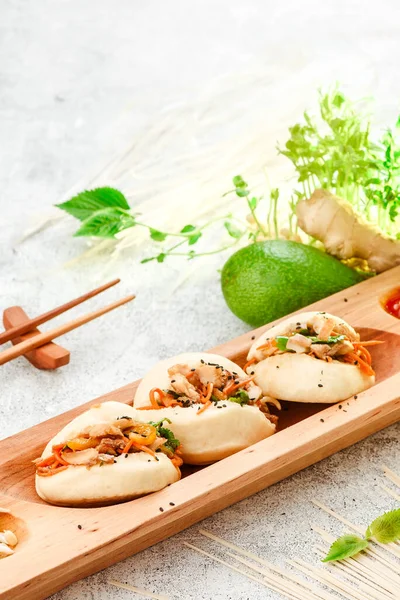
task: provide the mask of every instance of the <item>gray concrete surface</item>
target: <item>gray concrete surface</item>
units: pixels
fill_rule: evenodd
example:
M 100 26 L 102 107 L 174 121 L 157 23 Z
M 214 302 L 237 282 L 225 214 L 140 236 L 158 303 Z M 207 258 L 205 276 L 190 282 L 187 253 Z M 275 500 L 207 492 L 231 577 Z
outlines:
M 3 0 L 0 4 L 0 179 L 1 201 L 0 255 L 0 308 L 20 303 L 34 315 L 81 293 L 104 278 L 104 259 L 64 267 L 84 249 L 83 242 L 70 238 L 76 224 L 68 219 L 20 243 L 19 238 L 37 216 L 45 214 L 64 192 L 96 164 L 120 149 L 129 137 L 141 132 L 169 99 L 178 98 L 183 88 L 194 100 L 199 89 L 222 76 L 237 74 L 261 59 L 273 70 L 276 84 L 295 82 L 284 102 L 296 108 L 298 99 L 310 92 L 298 77 L 300 69 L 311 68 L 314 83 L 338 80 L 363 94 L 376 94 L 380 114 L 395 114 L 400 94 L 398 59 L 400 47 L 398 2 L 385 0 L 379 3 L 332 1 L 283 2 L 226 0 L 186 2 L 175 0 L 167 2 L 151 1 Z M 171 296 L 164 290 L 183 270 L 181 263 L 139 265 L 137 258 L 127 256 L 113 265 L 111 272 L 124 278 L 119 288 L 107 293 L 112 300 L 133 289 L 137 294 L 136 302 L 68 336 L 65 342 L 72 352 L 71 365 L 54 373 L 37 372 L 21 359 L 2 367 L 0 378 L 0 437 L 5 437 L 120 386 L 142 375 L 157 360 L 184 350 L 207 349 L 247 330 L 226 308 L 219 289 L 217 261 Z M 340 534 L 341 528 L 309 503 L 316 496 L 361 525 L 395 504 L 379 487 L 382 463 L 398 469 L 399 424 L 207 520 L 203 526 L 277 563 L 294 556 L 310 556 L 316 538 L 309 527 L 315 522 Z M 129 599 L 133 594 L 109 586 L 107 579 L 116 579 L 178 599 L 209 600 L 278 599 L 277 595 L 181 546 L 184 539 L 206 547 L 195 526 L 179 535 L 56 594 L 52 600 Z M 114 123 L 123 109 L 134 101 L 129 132 Z M 104 296 L 91 302 L 95 308 L 105 302 Z

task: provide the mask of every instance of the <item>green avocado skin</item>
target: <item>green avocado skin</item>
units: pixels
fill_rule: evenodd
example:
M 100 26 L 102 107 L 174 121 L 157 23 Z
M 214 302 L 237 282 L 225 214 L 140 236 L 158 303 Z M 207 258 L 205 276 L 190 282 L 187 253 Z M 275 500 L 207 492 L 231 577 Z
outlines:
M 323 298 L 363 281 L 364 277 L 335 258 L 315 248 L 293 241 L 271 240 L 252 244 L 239 250 L 229 258 L 222 269 L 221 278 L 222 291 L 226 302 L 231 311 L 239 318 L 250 325 L 256 327 L 263 325 Z

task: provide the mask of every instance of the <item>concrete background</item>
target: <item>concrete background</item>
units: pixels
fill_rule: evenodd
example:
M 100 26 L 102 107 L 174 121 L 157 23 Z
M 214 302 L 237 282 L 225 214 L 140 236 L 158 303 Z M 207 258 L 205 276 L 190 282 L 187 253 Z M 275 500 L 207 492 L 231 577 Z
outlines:
M 140 377 L 156 360 L 185 350 L 206 349 L 248 330 L 228 311 L 221 296 L 217 270 L 223 257 L 200 268 L 202 273 L 172 293 L 164 293 L 187 267 L 180 262 L 141 266 L 135 254 L 128 254 L 109 265 L 105 256 L 65 267 L 85 249 L 85 242 L 70 238 L 77 224 L 67 218 L 21 243 L 22 234 L 80 179 L 152 124 L 166 104 L 185 98 L 194 104 L 208 86 L 218 88 L 219 80 L 263 68 L 269 76 L 265 105 L 254 104 L 257 88 L 248 88 L 243 113 L 264 114 L 271 134 L 265 155 L 274 156 L 276 133 L 286 129 L 318 86 L 340 80 L 351 94 L 376 96 L 378 122 L 386 123 L 396 114 L 400 92 L 398 65 L 400 47 L 398 2 L 385 0 L 377 4 L 353 1 L 288 1 L 284 2 L 227 0 L 186 2 L 174 0 L 168 2 L 48 0 L 1 0 L 0 5 L 0 179 L 1 201 L 0 255 L 0 308 L 20 303 L 33 315 L 78 295 L 107 278 L 121 276 L 124 283 L 107 294 L 111 301 L 132 290 L 138 294 L 135 303 L 68 335 L 64 342 L 72 352 L 71 365 L 54 373 L 38 372 L 21 358 L 3 367 L 0 376 L 0 437 L 5 437 Z M 309 526 L 315 522 L 340 534 L 341 528 L 311 506 L 310 499 L 316 496 L 361 525 L 395 504 L 377 485 L 382 481 L 381 465 L 398 466 L 399 424 L 207 520 L 204 526 L 279 564 L 291 556 L 309 556 L 316 538 Z M 258 585 L 185 549 L 180 542 L 185 539 L 206 547 L 194 528 L 55 595 L 52 600 L 129 599 L 133 594 L 108 586 L 107 579 L 116 579 L 178 599 L 237 600 L 279 597 Z M 91 301 L 94 308 L 106 302 L 104 297 Z

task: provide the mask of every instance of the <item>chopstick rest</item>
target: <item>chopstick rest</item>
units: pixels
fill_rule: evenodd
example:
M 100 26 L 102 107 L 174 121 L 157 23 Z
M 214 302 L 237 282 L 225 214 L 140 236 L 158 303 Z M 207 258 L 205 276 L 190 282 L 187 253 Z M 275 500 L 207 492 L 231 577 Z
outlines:
M 70 360 L 70 351 L 54 342 L 50 342 L 23 355 L 33 366 L 39 369 L 46 370 L 54 370 L 68 364 Z M 6 331 L 24 324 L 31 319 L 20 306 L 13 306 L 4 310 L 3 315 L 3 323 Z M 32 328 L 29 332 L 20 335 L 12 339 L 13 346 L 42 332 L 36 328 Z

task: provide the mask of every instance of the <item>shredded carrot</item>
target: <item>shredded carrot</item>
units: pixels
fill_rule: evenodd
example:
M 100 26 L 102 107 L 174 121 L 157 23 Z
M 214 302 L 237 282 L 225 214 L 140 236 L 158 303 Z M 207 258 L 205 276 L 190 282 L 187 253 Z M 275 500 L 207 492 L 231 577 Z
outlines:
M 53 453 L 55 457 L 58 461 L 60 463 L 63 465 L 68 466 L 70 466 L 68 462 L 63 459 L 60 454 L 59 450 L 55 450 L 53 446 Z
M 160 409 L 161 407 L 157 401 L 155 397 L 156 392 L 159 396 L 161 401 L 163 399 L 165 395 L 163 391 L 161 389 L 157 388 L 152 388 L 149 393 L 149 398 L 153 409 Z
M 62 466 L 55 469 L 52 469 L 46 472 L 37 472 L 37 475 L 46 477 L 47 476 L 52 476 L 58 473 L 67 469 L 69 467 L 67 466 Z
M 268 340 L 267 342 L 256 348 L 257 350 L 270 349 L 273 347 L 277 348 L 277 343 L 275 339 L 270 339 L 272 340 Z
M 35 463 L 37 468 L 42 467 L 49 466 L 56 462 L 56 459 L 54 455 L 50 455 L 50 456 L 46 458 L 39 462 Z
M 183 460 L 179 457 L 175 456 L 171 459 L 170 459 L 171 461 L 174 465 L 179 471 L 179 467 L 183 464 Z
M 204 404 L 208 402 L 210 400 L 213 390 L 214 385 L 212 383 L 208 383 L 207 386 L 206 390 L 206 394 L 202 401 Z
M 352 353 L 345 354 L 343 358 L 344 362 L 351 363 L 349 364 L 357 365 L 362 372 L 366 375 L 371 376 L 375 374 L 375 373 L 369 364 L 362 359 L 359 355 L 353 352 Z
M 53 452 L 56 451 L 58 451 L 64 448 L 66 444 L 65 441 L 64 443 L 58 444 L 53 446 L 52 448 Z
M 147 453 L 156 458 L 156 455 L 154 451 L 152 450 L 147 446 L 143 446 L 143 445 L 132 442 L 131 446 L 132 446 L 139 450 Z M 124 454 L 126 452 L 125 448 L 124 450 Z
M 167 394 L 162 399 L 162 401 L 165 407 L 171 407 L 176 406 L 181 404 L 174 398 L 174 397 Z
M 125 446 L 122 452 L 122 454 L 124 454 L 128 453 L 130 449 L 134 444 L 134 440 L 132 439 L 130 439 Z
M 360 346 L 358 349 L 358 351 L 362 359 L 370 365 L 372 364 L 372 359 L 371 355 L 367 349 L 368 348 L 364 348 L 364 346 Z
M 249 383 L 254 380 L 255 376 L 253 376 L 243 381 L 236 384 L 235 383 L 231 383 L 231 385 L 223 391 L 228 395 L 226 396 L 232 395 L 232 391 L 233 392 L 242 387 L 243 387 Z
M 257 359 L 255 358 L 250 359 L 244 366 L 243 369 L 246 373 L 247 368 L 256 362 Z
M 198 410 L 196 414 L 198 415 L 205 411 L 209 406 L 211 406 L 212 403 L 209 399 L 208 401 L 204 403 L 202 407 Z

